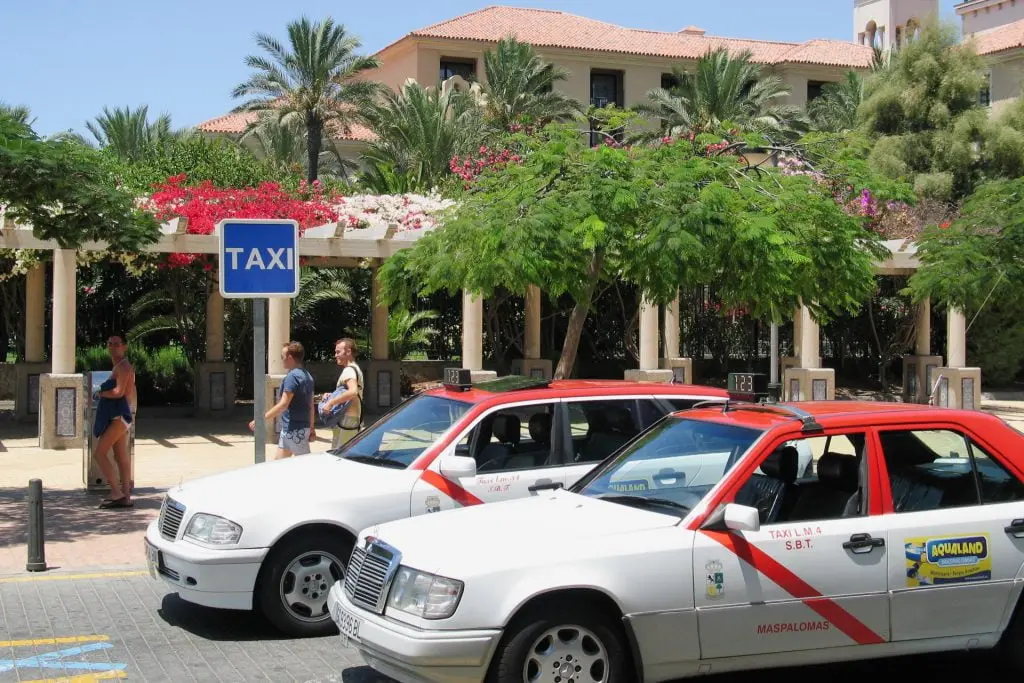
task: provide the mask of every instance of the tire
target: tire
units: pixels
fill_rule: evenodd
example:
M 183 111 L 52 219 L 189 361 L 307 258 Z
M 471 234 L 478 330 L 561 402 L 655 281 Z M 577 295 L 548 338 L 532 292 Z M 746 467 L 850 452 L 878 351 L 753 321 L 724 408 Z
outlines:
M 572 605 L 564 606 L 550 604 L 522 619 L 515 619 L 496 650 L 486 683 L 625 683 L 635 678 L 629 668 L 629 657 L 621 625 L 598 610 Z
M 286 634 L 301 637 L 314 637 L 337 633 L 337 628 L 330 616 L 327 606 L 327 595 L 334 582 L 342 579 L 352 548 L 350 543 L 338 534 L 336 538 L 327 533 L 316 531 L 294 536 L 275 546 L 268 555 L 261 570 L 257 594 L 260 609 L 271 623 Z
M 1024 597 L 1018 603 L 1018 604 L 1011 622 L 1001 638 L 998 648 L 1001 661 L 1009 671 L 1024 676 Z

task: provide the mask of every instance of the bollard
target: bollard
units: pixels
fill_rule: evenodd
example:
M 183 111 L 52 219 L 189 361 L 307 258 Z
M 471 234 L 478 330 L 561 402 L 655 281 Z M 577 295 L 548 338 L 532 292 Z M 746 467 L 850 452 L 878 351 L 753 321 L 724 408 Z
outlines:
M 26 570 L 31 572 L 46 571 L 44 540 L 44 521 L 42 487 L 41 479 L 31 479 L 29 483 L 28 496 L 28 539 L 27 546 L 28 554 Z

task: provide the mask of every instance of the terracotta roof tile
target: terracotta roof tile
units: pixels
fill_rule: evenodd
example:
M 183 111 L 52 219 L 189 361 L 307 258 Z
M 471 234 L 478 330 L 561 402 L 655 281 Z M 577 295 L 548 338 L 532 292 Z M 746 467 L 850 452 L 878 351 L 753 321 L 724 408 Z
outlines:
M 842 41 L 820 40 L 796 43 L 725 38 L 703 35 L 693 32 L 663 32 L 625 28 L 612 24 L 554 10 L 518 8 L 503 6 L 490 6 L 485 8 L 411 32 L 412 37 L 470 40 L 493 42 L 510 35 L 538 47 L 548 47 L 660 57 L 675 59 L 697 59 L 709 50 L 722 46 L 734 51 L 749 49 L 757 63 L 776 65 L 791 63 L 816 64 L 854 68 L 869 68 L 874 53 L 870 47 Z
M 1024 20 L 1020 20 L 980 33 L 975 33 L 973 37 L 978 53 L 982 55 L 992 54 L 1008 50 L 1024 47 Z
M 195 127 L 204 132 L 226 134 L 242 134 L 248 125 L 259 118 L 259 112 L 241 112 L 239 113 L 232 113 L 202 122 Z M 355 141 L 372 141 L 375 137 L 374 133 L 368 128 L 360 124 L 352 124 L 347 131 L 332 135 L 333 139 Z

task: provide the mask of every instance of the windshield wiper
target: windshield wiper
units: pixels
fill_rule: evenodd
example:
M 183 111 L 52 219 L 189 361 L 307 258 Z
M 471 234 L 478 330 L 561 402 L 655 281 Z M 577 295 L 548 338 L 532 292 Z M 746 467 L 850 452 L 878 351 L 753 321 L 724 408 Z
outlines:
M 372 465 L 376 465 L 400 469 L 404 469 L 407 467 L 400 462 L 375 456 L 355 455 L 343 455 L 344 458 L 354 461 Z
M 646 504 L 668 507 L 682 511 L 689 512 L 691 508 L 682 504 L 668 499 L 660 498 L 652 498 L 636 496 L 610 494 L 606 494 L 597 497 L 598 499 L 621 504 L 635 506 L 639 506 Z

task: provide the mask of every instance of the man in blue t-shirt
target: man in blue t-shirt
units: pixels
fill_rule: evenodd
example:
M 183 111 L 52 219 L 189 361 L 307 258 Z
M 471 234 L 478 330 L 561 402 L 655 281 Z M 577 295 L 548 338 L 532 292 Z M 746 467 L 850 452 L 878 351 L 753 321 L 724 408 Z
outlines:
M 304 356 L 304 348 L 300 343 L 293 341 L 285 345 L 281 351 L 283 363 L 287 371 L 278 402 L 265 413 L 265 419 L 269 421 L 281 416 L 282 429 L 275 459 L 283 458 L 310 453 L 310 442 L 315 440 L 315 425 L 314 384 L 312 376 L 302 367 Z M 251 421 L 250 430 L 255 430 L 255 421 Z

